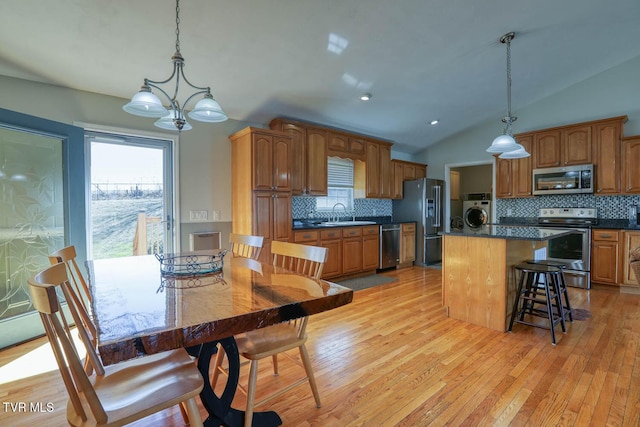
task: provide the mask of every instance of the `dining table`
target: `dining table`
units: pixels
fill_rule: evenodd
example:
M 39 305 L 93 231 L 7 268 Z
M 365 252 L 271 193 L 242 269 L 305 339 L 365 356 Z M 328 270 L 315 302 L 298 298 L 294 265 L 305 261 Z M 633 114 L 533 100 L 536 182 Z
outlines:
M 102 362 L 106 365 L 182 347 L 193 356 L 204 379 L 204 387 L 200 397 L 208 415 L 204 422 L 205 426 L 239 426 L 244 424 L 244 411 L 231 406 L 238 384 L 240 369 L 239 355 L 234 335 L 344 306 L 353 300 L 353 290 L 322 279 L 315 279 L 269 264 L 216 251 L 156 255 L 148 255 L 90 260 L 86 261 L 93 317 L 97 328 L 97 346 Z M 229 374 L 223 392 L 216 392 L 209 381 L 209 372 L 212 359 L 220 348 L 224 349 L 229 363 Z M 253 425 L 276 426 L 283 422 L 275 411 L 254 412 Z

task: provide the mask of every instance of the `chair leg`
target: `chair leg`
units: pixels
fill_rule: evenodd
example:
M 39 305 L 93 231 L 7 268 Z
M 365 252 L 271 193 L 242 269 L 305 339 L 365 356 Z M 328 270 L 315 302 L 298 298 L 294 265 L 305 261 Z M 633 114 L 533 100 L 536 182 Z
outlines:
M 321 407 L 321 403 L 320 399 L 319 394 L 315 380 L 311 363 L 309 357 L 308 353 L 304 344 L 299 347 L 300 354 L 309 383 L 316 403 L 316 407 L 319 408 Z
M 218 346 L 215 362 L 213 367 L 213 371 L 211 374 L 211 379 L 210 381 L 212 388 L 215 388 L 220 372 L 222 364 L 224 360 L 225 353 L 222 346 Z
M 195 398 L 191 398 L 184 402 L 180 406 L 181 410 L 184 411 L 183 404 L 186 406 L 186 411 L 188 419 L 187 425 L 189 425 L 192 427 L 203 427 L 203 423 L 199 409 Z
M 273 366 L 274 376 L 278 376 L 279 375 L 278 368 L 278 363 L 277 354 L 274 354 L 272 357 Z
M 247 403 L 245 412 L 245 416 L 244 427 L 251 427 L 254 407 L 256 386 L 257 380 L 258 364 L 258 360 L 252 360 L 250 366 L 249 381 L 247 393 Z

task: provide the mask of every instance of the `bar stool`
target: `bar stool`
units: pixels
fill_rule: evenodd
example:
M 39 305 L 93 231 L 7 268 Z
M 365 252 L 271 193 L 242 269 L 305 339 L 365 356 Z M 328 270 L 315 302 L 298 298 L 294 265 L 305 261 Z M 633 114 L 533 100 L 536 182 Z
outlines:
M 509 326 L 508 331 L 512 331 L 514 322 L 551 330 L 552 345 L 556 345 L 555 327 L 559 322 L 564 333 L 566 328 L 559 286 L 561 269 L 554 266 L 523 263 L 515 266 L 516 270 L 521 272 Z M 548 319 L 548 326 L 525 319 L 525 315 L 541 317 Z M 541 305 L 545 308 L 536 307 Z
M 573 314 L 569 299 L 568 291 L 565 279 L 564 271 L 567 267 L 567 264 L 559 261 L 547 260 L 527 260 L 527 263 L 532 264 L 536 264 L 552 266 L 556 267 L 560 269 L 560 277 L 559 288 L 561 296 L 564 299 L 563 312 L 565 315 L 565 320 L 567 315 L 571 323 L 573 321 Z

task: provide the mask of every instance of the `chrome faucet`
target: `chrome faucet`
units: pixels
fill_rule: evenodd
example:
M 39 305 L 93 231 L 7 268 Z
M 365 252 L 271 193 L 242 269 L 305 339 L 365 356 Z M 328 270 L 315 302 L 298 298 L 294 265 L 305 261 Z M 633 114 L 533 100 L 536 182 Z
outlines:
M 340 219 L 339 218 L 336 213 L 335 210 L 337 206 L 342 206 L 344 210 L 344 214 L 346 215 L 347 214 L 347 210 L 346 206 L 342 203 L 339 202 L 335 204 L 332 209 L 333 215 L 333 221 L 337 221 L 336 222 Z

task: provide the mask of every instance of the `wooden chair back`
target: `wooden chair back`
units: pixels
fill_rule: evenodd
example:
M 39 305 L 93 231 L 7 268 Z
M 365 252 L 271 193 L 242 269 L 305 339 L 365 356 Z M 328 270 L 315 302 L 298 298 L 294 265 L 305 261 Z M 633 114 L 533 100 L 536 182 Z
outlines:
M 85 311 L 90 312 L 89 306 L 91 299 L 89 289 L 83 275 L 78 266 L 76 261 L 77 255 L 75 246 L 71 245 L 54 252 L 48 256 L 51 266 L 60 263 L 64 263 L 67 268 L 68 279 L 73 286 L 77 295 L 79 296 L 83 304 Z
M 65 263 L 59 263 L 44 270 L 29 280 L 29 289 L 34 306 L 39 313 L 49 340 L 72 405 L 77 415 L 83 420 L 87 421 L 87 415 L 81 401 L 79 394 L 83 393 L 93 415 L 98 423 L 104 423 L 108 420 L 106 414 L 84 368 L 76 349 L 69 324 L 75 323 L 80 340 L 86 351 L 87 357 L 93 370 L 99 375 L 104 375 L 104 368 L 96 352 L 93 340 L 83 325 L 91 322 L 78 297 L 73 290 L 68 280 L 67 269 Z M 69 320 L 61 308 L 61 301 L 58 296 L 58 291 L 66 301 L 71 318 Z
M 279 241 L 273 241 L 271 245 L 271 252 L 273 256 L 273 265 L 284 268 L 315 279 L 319 279 L 322 273 L 323 268 L 327 258 L 328 249 L 324 247 L 313 246 Z
M 230 234 L 231 252 L 236 256 L 250 258 L 256 260 L 259 258 L 263 244 L 264 237 L 260 236 L 246 235 L 234 233 Z

